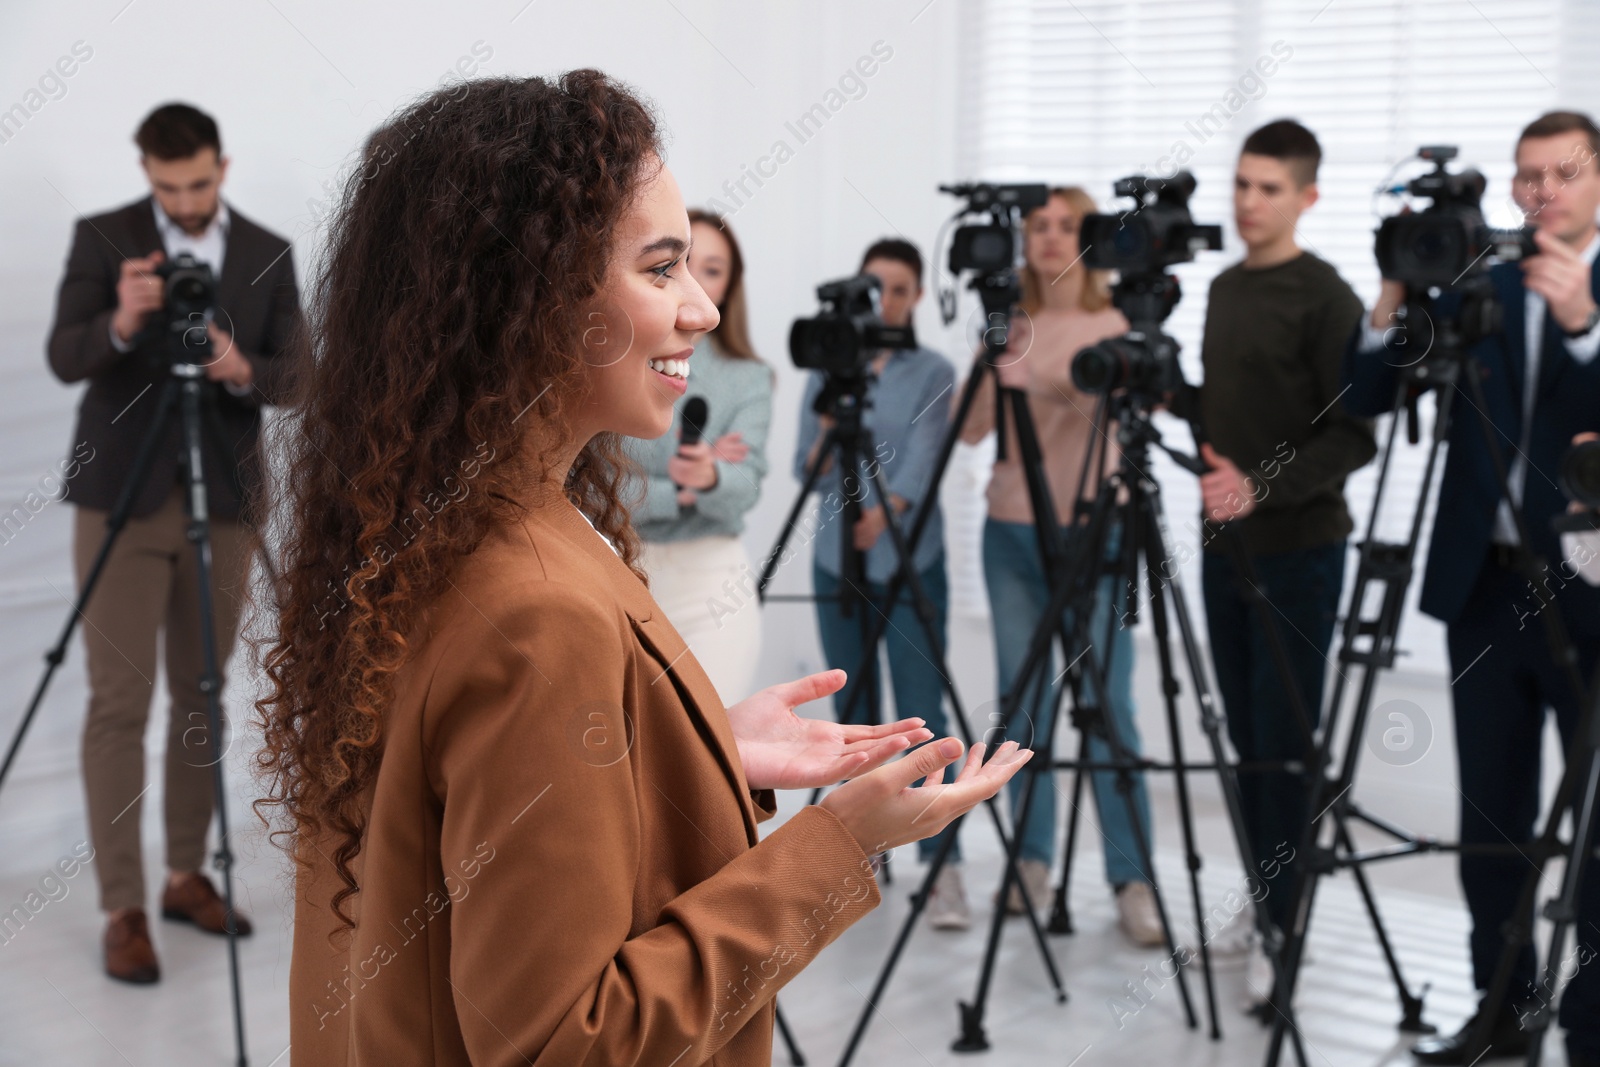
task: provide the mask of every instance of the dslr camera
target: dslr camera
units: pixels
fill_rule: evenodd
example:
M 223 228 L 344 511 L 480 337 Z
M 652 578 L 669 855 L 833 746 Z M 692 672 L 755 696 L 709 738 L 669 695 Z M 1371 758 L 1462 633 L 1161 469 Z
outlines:
M 1079 239 L 1085 265 L 1091 269 L 1117 270 L 1124 274 L 1160 272 L 1171 266 L 1192 261 L 1198 251 L 1222 249 L 1221 225 L 1195 224 L 1188 205 L 1198 183 L 1190 171 L 1183 170 L 1169 178 L 1135 175 L 1114 182 L 1114 196 L 1132 198 L 1136 205 L 1121 214 L 1090 214 L 1080 222 Z
M 912 327 L 889 327 L 882 322 L 880 306 L 881 281 L 874 275 L 862 274 L 824 283 L 816 288 L 817 299 L 824 307 L 815 317 L 796 319 L 791 327 L 789 343 L 792 361 L 797 368 L 820 371 L 836 377 L 862 377 L 872 354 L 882 349 L 908 349 L 916 346 Z
M 1404 189 L 1410 196 L 1430 201 L 1421 211 L 1404 213 L 1384 219 L 1377 232 L 1375 251 L 1382 276 L 1419 290 L 1461 288 L 1486 271 L 1491 261 L 1515 261 L 1538 254 L 1531 227 L 1504 229 L 1487 226 L 1480 204 L 1487 184 L 1483 174 L 1474 167 L 1451 173 L 1445 165 L 1459 154 L 1456 146 L 1421 146 L 1416 157 L 1433 164 L 1434 169 L 1406 183 Z
M 175 356 L 192 363 L 205 362 L 209 357 L 209 343 L 205 327 L 214 314 L 216 299 L 216 278 L 210 265 L 199 261 L 190 253 L 185 252 L 157 265 L 155 271 L 164 281 L 164 303 L 161 313 L 165 326 L 164 330 Z

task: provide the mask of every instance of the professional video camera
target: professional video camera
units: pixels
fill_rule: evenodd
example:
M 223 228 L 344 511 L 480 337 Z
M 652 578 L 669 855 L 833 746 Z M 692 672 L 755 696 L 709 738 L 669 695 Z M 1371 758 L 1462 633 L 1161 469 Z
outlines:
M 1133 198 L 1136 206 L 1121 214 L 1090 214 L 1081 221 L 1078 234 L 1086 267 L 1119 270 L 1119 279 L 1113 288 L 1113 302 L 1130 322 L 1129 332 L 1082 349 L 1073 359 L 1071 371 L 1075 385 L 1084 392 L 1107 393 L 1122 389 L 1158 400 L 1187 390 L 1178 358 L 1179 344 L 1159 328 L 1182 297 L 1178 281 L 1166 269 L 1192 260 L 1199 251 L 1221 249 L 1221 226 L 1195 223 L 1187 205 L 1198 184 L 1190 171 L 1181 171 L 1169 179 L 1137 175 L 1118 180 L 1114 185 L 1115 196 Z
M 206 362 L 209 357 L 209 343 L 205 327 L 214 313 L 216 298 L 216 280 L 210 265 L 199 261 L 190 253 L 184 252 L 156 266 L 155 271 L 164 281 L 164 304 L 161 314 L 165 321 L 164 333 L 169 337 L 171 350 L 178 356 L 190 362 Z
M 1422 211 L 1401 213 L 1384 219 L 1377 232 L 1375 249 L 1382 276 L 1418 289 L 1462 287 L 1487 270 L 1490 261 L 1515 261 L 1537 254 L 1532 228 L 1494 228 L 1487 225 L 1480 205 L 1487 183 L 1481 172 L 1471 168 L 1452 173 L 1445 166 L 1459 154 L 1455 146 L 1422 146 L 1416 157 L 1433 164 L 1434 169 L 1406 183 L 1403 190 L 1414 197 L 1431 201 Z
M 967 199 L 966 212 L 971 214 L 990 213 L 991 221 L 987 223 L 962 225 L 953 235 L 949 253 L 949 268 L 952 273 L 975 271 L 984 273 L 1009 270 L 1014 267 L 1019 257 L 1019 234 L 1010 214 L 1014 208 L 1021 216 L 1045 204 L 1049 196 L 1048 187 L 1042 184 L 993 185 L 983 182 L 939 186 L 940 191 Z
M 816 288 L 817 299 L 823 306 L 822 312 L 812 318 L 797 318 L 792 325 L 789 342 L 792 361 L 797 368 L 820 371 L 838 377 L 862 377 L 872 354 L 881 349 L 906 349 L 916 347 L 912 327 L 889 327 L 882 322 L 880 307 L 881 281 L 874 275 L 862 274 L 824 283 Z
M 1198 184 L 1189 171 L 1181 171 L 1169 178 L 1134 175 L 1114 182 L 1114 196 L 1134 198 L 1135 206 L 1120 214 L 1090 214 L 1080 222 L 1079 239 L 1084 264 L 1089 268 L 1118 270 L 1124 274 L 1160 272 L 1171 266 L 1192 261 L 1198 251 L 1222 249 L 1221 226 L 1194 223 L 1188 204 Z

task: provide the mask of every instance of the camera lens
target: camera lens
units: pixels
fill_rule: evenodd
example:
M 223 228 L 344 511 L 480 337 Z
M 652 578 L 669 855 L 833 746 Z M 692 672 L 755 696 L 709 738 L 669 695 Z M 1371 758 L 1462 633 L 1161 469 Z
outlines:
M 1571 499 L 1592 509 L 1600 510 L 1600 441 L 1588 441 L 1571 447 L 1563 458 L 1560 471 L 1560 485 L 1564 493 Z
M 1071 376 L 1076 387 L 1087 393 L 1098 393 L 1107 392 L 1117 387 L 1126 376 L 1126 362 L 1121 353 L 1106 342 L 1084 348 L 1077 353 L 1071 365 Z

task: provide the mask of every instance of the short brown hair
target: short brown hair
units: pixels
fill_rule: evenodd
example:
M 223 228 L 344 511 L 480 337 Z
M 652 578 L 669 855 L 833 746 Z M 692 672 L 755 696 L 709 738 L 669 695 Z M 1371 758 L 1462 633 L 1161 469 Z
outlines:
M 1531 138 L 1545 138 L 1573 132 L 1581 133 L 1587 141 L 1591 153 L 1600 157 L 1600 130 L 1592 118 L 1583 112 L 1558 110 L 1546 113 L 1527 125 L 1519 134 L 1518 143 Z
M 1245 153 L 1273 158 L 1285 164 L 1301 187 L 1313 184 L 1316 180 L 1322 154 L 1319 142 L 1309 129 L 1293 119 L 1281 119 L 1260 127 L 1248 136 L 1241 147 L 1241 155 Z
M 134 140 L 144 156 L 165 161 L 188 159 L 207 147 L 212 148 L 220 159 L 221 154 L 220 137 L 216 122 L 211 116 L 187 104 L 171 103 L 157 108 L 146 117 L 137 130 Z

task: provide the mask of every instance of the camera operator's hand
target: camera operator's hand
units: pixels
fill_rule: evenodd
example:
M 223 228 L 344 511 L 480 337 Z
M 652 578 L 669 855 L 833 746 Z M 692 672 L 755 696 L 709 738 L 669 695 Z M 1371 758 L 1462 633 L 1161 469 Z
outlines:
M 1398 280 L 1384 279 L 1381 284 L 1379 299 L 1373 308 L 1370 323 L 1374 329 L 1382 331 L 1398 324 L 1398 313 L 1404 302 L 1405 294 L 1405 285 Z
M 668 477 L 674 484 L 684 488 L 705 491 L 712 489 L 717 485 L 718 477 L 712 446 L 702 441 L 692 445 L 680 445 L 675 455 L 669 458 L 667 468 Z
M 1224 522 L 1244 517 L 1253 510 L 1257 502 L 1252 481 L 1232 461 L 1216 452 L 1208 442 L 1200 446 L 1201 457 L 1212 469 L 1200 477 L 1204 515 L 1213 521 Z
M 153 271 L 164 259 L 164 253 L 158 251 L 144 257 L 128 259 L 122 262 L 117 287 L 117 306 L 112 319 L 112 327 L 121 342 L 127 343 L 138 333 L 149 313 L 163 307 L 165 281 Z
M 888 765 L 855 778 L 831 792 L 820 804 L 836 815 L 869 856 L 934 835 L 981 802 L 993 797 L 1033 754 L 1032 749 L 1020 748 L 1010 740 L 1001 745 L 987 762 L 983 761 L 985 745 L 975 742 L 959 775 L 952 783 L 942 783 L 943 769 L 961 755 L 961 741 L 949 737 L 929 744 Z M 926 778 L 924 785 L 914 788 L 911 783 Z
M 882 505 L 876 505 L 862 509 L 861 516 L 854 526 L 853 535 L 854 547 L 859 551 L 869 551 L 887 528 L 887 520 Z
M 204 368 L 207 379 L 239 387 L 249 386 L 253 381 L 253 368 L 240 352 L 230 335 L 212 322 L 207 324 L 207 334 L 212 348 L 211 359 Z
M 1596 305 L 1591 293 L 1589 264 L 1579 252 L 1547 230 L 1541 229 L 1534 232 L 1534 240 L 1540 249 L 1540 254 L 1524 260 L 1522 266 L 1527 287 L 1545 299 L 1556 322 L 1565 330 L 1576 330 L 1586 322 Z

